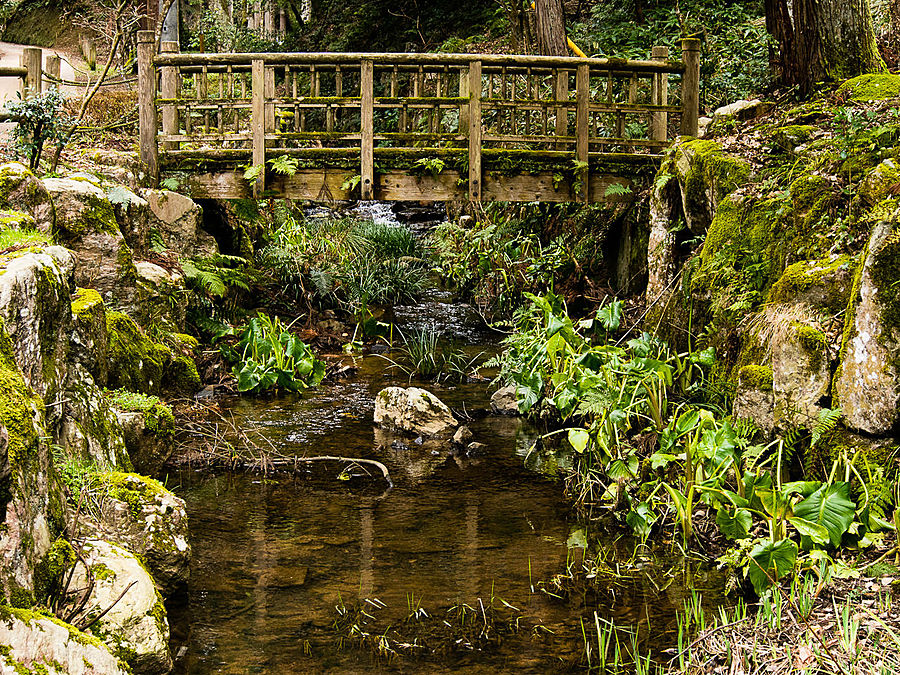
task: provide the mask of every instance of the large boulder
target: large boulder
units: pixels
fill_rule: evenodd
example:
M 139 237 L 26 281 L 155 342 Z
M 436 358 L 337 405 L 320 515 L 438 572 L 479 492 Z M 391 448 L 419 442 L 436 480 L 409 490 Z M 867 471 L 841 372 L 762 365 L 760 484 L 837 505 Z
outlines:
M 216 240 L 208 233 L 202 229 L 203 220 L 201 207 L 191 199 L 178 193 L 166 190 L 147 190 L 142 193 L 150 207 L 150 235 L 166 248 L 172 250 L 180 257 L 210 256 L 218 252 Z
M 135 255 L 141 256 L 145 255 L 150 247 L 149 234 L 149 228 L 150 210 L 147 201 L 123 185 L 115 184 L 105 187 L 107 198 L 113 206 L 113 211 L 120 230 L 127 244 L 131 248 Z
M 733 410 L 733 416 L 737 419 L 744 419 L 752 421 L 767 436 L 771 436 L 775 426 L 775 403 L 773 387 L 773 372 L 771 368 L 758 365 L 748 365 L 741 368 L 738 373 Z
M 44 232 L 50 232 L 54 223 L 54 204 L 48 191 L 41 181 L 23 164 L 15 162 L 0 164 L 0 207 L 28 213 L 34 220 L 37 227 Z
M 188 539 L 188 521 L 184 501 L 163 487 L 158 481 L 135 474 L 113 472 L 94 475 L 94 480 L 108 495 L 97 521 L 98 537 L 119 544 L 140 557 L 146 564 L 161 593 L 166 596 L 185 585 L 188 579 L 191 550 Z
M 0 605 L 0 671 L 5 674 L 36 673 L 59 675 L 126 675 L 131 670 L 110 652 L 108 648 L 95 637 L 86 634 L 59 620 L 30 611 Z
M 853 282 L 854 260 L 848 255 L 835 255 L 821 260 L 801 261 L 787 267 L 780 278 L 773 284 L 768 294 L 768 304 L 804 304 L 836 314 L 846 309 Z
M 110 401 L 115 410 L 115 414 L 124 432 L 125 445 L 134 467 L 140 472 L 147 475 L 156 475 L 174 451 L 174 432 L 175 422 L 171 408 L 154 396 L 149 396 L 121 390 L 110 393 Z
M 70 360 L 81 365 L 92 375 L 98 386 L 105 386 L 108 378 L 108 336 L 105 305 L 99 293 L 92 289 L 77 288 L 73 296 L 71 306 L 73 322 L 73 328 L 70 339 Z
M 839 372 L 836 377 L 835 396 L 849 427 L 871 434 L 886 434 L 895 429 L 900 419 L 900 207 L 892 214 L 877 223 L 873 229 L 854 289 L 851 310 L 848 314 Z
M 5 271 L 0 277 L 0 316 L 11 339 L 16 361 L 28 385 L 48 401 L 58 392 L 65 378 L 71 319 L 70 298 L 74 261 L 72 254 L 60 247 L 53 246 L 40 253 L 26 253 L 14 258 L 5 264 Z
M 131 252 L 119 227 L 113 206 L 104 190 L 94 182 L 84 177 L 71 178 L 47 178 L 42 182 L 52 196 L 56 213 L 54 233 L 59 242 L 75 252 L 77 261 L 75 279 L 78 286 L 95 288 L 107 301 L 120 306 L 129 306 L 133 304 L 136 280 L 136 272 Z
M 776 425 L 785 428 L 797 426 L 813 427 L 822 408 L 821 401 L 828 396 L 831 382 L 831 373 L 828 341 L 825 335 L 817 328 L 799 323 L 793 323 L 772 341 L 772 367 Z
M 90 629 L 139 675 L 162 675 L 171 671 L 173 663 L 168 644 L 169 630 L 165 607 L 151 577 L 136 556 L 123 548 L 102 540 L 93 539 L 85 541 L 82 552 L 85 562 L 90 569 L 93 582 L 92 586 L 83 565 L 76 566 L 72 581 L 73 588 L 91 588 L 89 599 L 82 613 L 85 620 L 90 621 L 99 617 Z
M 184 276 L 178 271 L 170 270 L 151 262 L 141 261 L 136 263 L 137 279 L 137 292 L 136 305 L 132 315 L 141 324 L 147 326 L 152 324 L 173 331 L 180 331 L 184 328 L 187 305 L 187 296 Z
M 492 394 L 490 401 L 491 409 L 495 414 L 504 415 L 515 416 L 520 414 L 515 386 L 504 386 Z
M 54 441 L 70 459 L 93 464 L 102 471 L 131 470 L 132 465 L 126 445 L 123 427 L 90 373 L 79 363 L 70 366 L 62 408 L 63 412 L 60 422 L 55 428 Z
M 374 419 L 375 423 L 384 428 L 419 435 L 425 437 L 449 437 L 459 424 L 448 407 L 434 395 L 424 389 L 416 388 L 389 387 L 380 391 L 376 397 Z

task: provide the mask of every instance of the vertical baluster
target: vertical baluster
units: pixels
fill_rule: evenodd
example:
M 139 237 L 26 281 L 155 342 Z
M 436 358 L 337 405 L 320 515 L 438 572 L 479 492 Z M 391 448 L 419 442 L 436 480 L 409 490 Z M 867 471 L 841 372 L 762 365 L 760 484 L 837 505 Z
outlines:
M 367 59 L 361 62 L 361 136 L 361 173 L 361 199 L 371 201 L 374 197 L 374 63 Z
M 588 203 L 590 198 L 588 160 L 589 162 L 589 114 L 590 92 L 590 80 L 589 65 L 584 63 L 577 66 L 576 75 L 576 159 L 579 163 L 581 190 L 577 198 L 582 203 Z
M 659 106 L 667 105 L 668 93 L 668 74 L 664 73 L 658 73 L 653 76 L 653 86 L 652 88 L 653 98 L 650 104 Z M 667 137 L 667 113 L 663 112 L 656 112 L 651 114 L 651 139 L 656 140 L 665 141 Z M 652 47 L 651 54 L 652 61 L 664 61 L 668 60 L 669 51 L 667 47 L 660 47 Z
M 166 66 L 161 68 L 160 85 L 161 98 L 173 101 L 162 106 L 162 132 L 167 135 L 174 135 L 178 133 L 179 125 L 178 121 L 177 88 L 177 80 L 179 73 L 176 66 Z M 178 49 L 178 43 L 171 41 L 162 41 L 161 46 L 162 53 L 176 53 Z M 173 141 L 166 141 L 162 143 L 162 150 L 176 150 L 180 148 L 180 143 Z
M 473 61 L 469 67 L 470 82 L 469 87 L 470 93 L 468 139 L 469 153 L 469 200 L 474 201 L 480 201 L 482 193 L 482 121 L 481 108 L 482 86 L 482 61 Z
M 682 104 L 681 135 L 697 136 L 699 132 L 699 88 L 700 66 L 700 53 L 701 45 L 700 40 L 693 38 L 687 38 L 682 41 L 682 57 L 685 70 L 682 80 L 682 91 L 681 100 Z M 662 105 L 668 105 L 667 97 L 662 99 Z M 667 74 L 660 76 L 667 78 Z M 662 140 L 667 140 L 664 136 Z
M 262 169 L 254 183 L 253 189 L 254 197 L 258 198 L 265 191 L 265 167 L 266 155 L 265 144 L 266 122 L 265 67 L 265 61 L 255 58 L 252 62 L 252 102 L 251 106 L 252 150 L 252 165 Z

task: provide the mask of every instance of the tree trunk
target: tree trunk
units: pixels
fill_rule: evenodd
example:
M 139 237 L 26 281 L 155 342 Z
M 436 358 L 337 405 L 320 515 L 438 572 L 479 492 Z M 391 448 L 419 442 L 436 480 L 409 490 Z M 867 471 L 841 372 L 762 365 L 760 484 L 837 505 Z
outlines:
M 882 72 L 886 69 L 877 49 L 869 0 L 765 0 L 766 21 L 767 29 L 779 45 L 779 54 L 771 59 L 777 77 L 786 85 L 798 85 L 802 94 L 807 95 L 817 82 L 841 80 L 869 72 Z
M 566 56 L 568 53 L 565 29 L 565 20 L 562 0 L 536 0 L 537 35 L 539 52 L 543 55 L 556 56 Z

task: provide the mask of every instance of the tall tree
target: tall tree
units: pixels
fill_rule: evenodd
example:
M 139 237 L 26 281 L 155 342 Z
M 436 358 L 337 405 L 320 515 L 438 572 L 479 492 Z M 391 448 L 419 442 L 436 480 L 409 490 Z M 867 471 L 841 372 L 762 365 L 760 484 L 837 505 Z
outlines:
M 869 0 L 765 0 L 767 28 L 778 44 L 778 54 L 773 56 L 773 64 L 784 84 L 798 85 L 803 94 L 808 93 L 816 82 L 839 80 L 869 72 L 883 72 L 886 68 L 877 48 Z
M 557 56 L 564 56 L 568 55 L 565 27 L 565 18 L 562 0 L 535 0 L 538 47 L 539 51 L 542 55 Z

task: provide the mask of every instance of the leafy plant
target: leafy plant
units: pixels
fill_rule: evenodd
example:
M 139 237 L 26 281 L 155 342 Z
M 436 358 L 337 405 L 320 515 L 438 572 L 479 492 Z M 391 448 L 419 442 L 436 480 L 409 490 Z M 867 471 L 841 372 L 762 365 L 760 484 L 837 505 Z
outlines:
M 66 143 L 71 123 L 64 110 L 65 98 L 55 86 L 47 91 L 30 97 L 24 100 L 13 101 L 6 104 L 6 112 L 18 121 L 10 133 L 11 146 L 26 158 L 32 171 L 38 168 L 45 144 L 50 144 L 60 147 Z
M 260 313 L 250 320 L 233 353 L 239 355 L 238 362 L 233 370 L 239 391 L 247 393 L 259 393 L 274 389 L 301 391 L 318 385 L 324 377 L 325 365 L 300 338 L 289 331 L 278 319 Z

